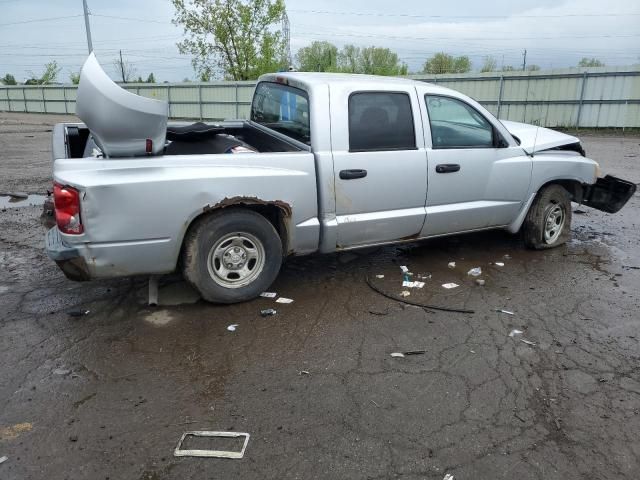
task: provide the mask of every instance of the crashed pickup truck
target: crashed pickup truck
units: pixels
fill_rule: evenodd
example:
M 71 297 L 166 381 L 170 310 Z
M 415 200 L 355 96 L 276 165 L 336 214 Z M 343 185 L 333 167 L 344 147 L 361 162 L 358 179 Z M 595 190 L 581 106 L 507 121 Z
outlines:
M 556 247 L 569 239 L 573 202 L 615 214 L 636 191 L 636 184 L 601 174 L 598 163 L 586 157 L 578 138 L 535 126 L 499 120 L 473 99 L 450 89 L 407 79 L 354 75 L 291 72 L 263 75 L 257 83 L 248 120 L 213 123 L 168 123 L 168 103 L 131 94 L 112 82 L 91 54 L 83 67 L 77 97 L 77 114 L 83 123 L 56 124 L 53 134 L 55 227 L 46 234 L 46 251 L 70 279 L 81 280 L 137 275 L 165 274 L 179 270 L 206 300 L 225 304 L 252 299 L 271 286 L 286 256 L 333 252 L 490 229 L 522 232 L 525 245 L 537 249 Z

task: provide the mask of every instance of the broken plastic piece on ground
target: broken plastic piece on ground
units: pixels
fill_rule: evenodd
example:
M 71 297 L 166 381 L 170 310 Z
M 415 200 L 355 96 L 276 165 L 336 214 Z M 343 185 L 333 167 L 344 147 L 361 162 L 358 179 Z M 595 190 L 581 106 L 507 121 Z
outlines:
M 504 267 L 505 264 L 502 262 L 495 262 L 494 264 L 499 267 Z
M 310 375 L 310 372 L 305 370 L 303 370 L 299 372 L 299 375 Z
M 376 275 L 376 278 L 381 279 L 382 279 L 386 276 L 382 275 Z
M 499 313 L 503 313 L 509 315 L 515 315 L 515 313 L 513 312 L 502 309 L 495 309 L 494 311 Z
M 403 291 L 399 293 L 401 297 L 406 297 L 410 296 L 410 292 L 408 291 Z
M 475 267 L 477 268 L 472 268 L 472 269 L 468 271 L 468 275 L 476 277 L 481 275 L 482 273 L 482 271 L 480 267 Z
M 454 476 L 451 474 L 446 474 L 444 478 L 442 479 L 445 480 L 454 480 Z
M 522 342 L 526 344 L 531 346 L 535 346 L 537 344 L 535 343 L 534 342 L 523 339 L 521 339 L 521 343 Z
M 90 312 L 90 310 L 74 310 L 76 311 L 71 311 L 67 312 L 67 314 L 68 316 L 76 318 L 88 315 Z
M 432 278 L 432 275 L 430 274 L 426 275 L 421 275 L 418 277 L 422 280 L 427 280 Z
M 457 288 L 460 285 L 453 283 L 447 283 L 442 285 L 444 288 L 449 289 Z
M 1 457 L 0 458 L 0 464 L 1 464 L 8 460 L 8 457 L 7 456 L 3 456 Z
M 399 352 L 393 352 L 395 353 L 391 353 L 390 356 L 396 358 L 403 358 L 406 356 L 403 353 Z
M 484 279 L 477 279 L 476 282 L 476 284 L 480 286 L 484 286 L 486 282 L 485 281 Z
M 263 309 L 265 310 L 261 310 L 260 313 L 262 317 L 273 316 L 277 314 L 277 311 L 274 309 Z
M 236 328 L 240 325 L 236 324 L 232 324 L 227 327 L 227 330 L 232 332 L 236 331 Z
M 267 298 L 275 298 L 277 297 L 277 293 L 273 292 L 262 292 L 260 295 L 260 297 Z
M 403 265 L 404 266 L 400 266 L 401 271 L 404 273 L 408 273 L 409 271 L 408 267 L 407 267 Z
M 509 334 L 509 337 L 515 337 L 516 335 L 520 335 L 524 332 L 522 331 L 517 329 L 513 329 Z
M 196 431 L 190 431 L 183 434 L 174 451 L 174 456 L 179 457 L 187 456 L 196 457 L 222 458 L 235 459 L 239 459 L 243 458 L 250 436 L 248 433 L 232 432 L 197 431 Z M 243 437 L 245 438 L 242 448 L 240 452 L 211 450 L 182 450 L 181 446 L 187 436 L 206 437 L 238 438 Z
M 289 304 L 294 302 L 294 300 L 292 299 L 287 298 L 283 297 L 281 297 L 276 300 L 276 303 Z
M 452 269 L 456 267 L 456 262 L 449 262 L 447 267 Z

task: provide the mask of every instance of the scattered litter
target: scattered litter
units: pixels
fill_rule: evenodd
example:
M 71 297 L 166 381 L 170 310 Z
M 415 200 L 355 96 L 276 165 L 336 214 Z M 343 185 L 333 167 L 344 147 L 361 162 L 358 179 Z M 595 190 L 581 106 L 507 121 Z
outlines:
M 287 298 L 283 297 L 281 297 L 276 300 L 276 303 L 287 304 L 293 303 L 295 301 L 292 299 Z
M 474 350 L 470 350 L 470 353 L 475 354 L 476 352 Z
M 401 297 L 406 297 L 410 296 L 410 292 L 408 291 L 403 291 L 399 293 Z
M 432 278 L 432 275 L 430 274 L 426 275 L 421 275 L 418 277 L 422 280 L 427 280 Z
M 228 331 L 235 332 L 237 327 L 240 326 L 237 324 L 231 324 L 233 325 L 229 325 L 227 328 Z
M 277 314 L 277 311 L 274 309 L 269 308 L 271 309 L 265 309 L 260 311 L 261 316 L 264 317 L 273 316 Z
M 503 313 L 509 315 L 515 315 L 515 313 L 513 312 L 501 309 L 495 309 L 494 311 L 499 313 Z
M 384 275 L 376 275 L 376 278 L 381 279 L 382 279 L 386 276 Z
M 513 329 L 509 334 L 509 337 L 514 337 L 523 333 L 523 331 L 517 329 Z
M 56 375 L 65 376 L 71 373 L 71 370 L 67 369 L 59 368 L 57 368 L 53 370 L 53 373 Z
M 453 283 L 447 283 L 442 285 L 444 288 L 449 289 L 457 288 L 460 285 Z
M 412 288 L 422 288 L 425 286 L 425 282 L 413 281 L 403 281 L 402 287 Z
M 414 287 L 417 288 L 423 288 L 425 286 L 425 282 L 414 281 Z
M 426 350 L 414 350 L 416 351 L 411 351 L 403 352 L 405 356 L 417 355 L 421 355 L 426 354 Z
M 505 264 L 502 262 L 495 262 L 494 264 L 499 267 L 504 267 Z
M 476 284 L 480 286 L 484 286 L 486 282 L 484 279 L 477 279 L 476 282 Z
M 390 356 L 396 358 L 403 358 L 406 356 L 403 353 L 399 352 L 393 352 L 395 353 L 391 353 Z
M 75 311 L 71 311 L 67 312 L 68 316 L 75 318 L 76 318 L 88 315 L 90 312 L 90 310 L 77 310 Z
M 454 476 L 451 474 L 446 474 L 443 480 L 454 480 Z
M 0 464 L 1 464 L 8 460 L 8 457 L 6 456 L 2 456 L 4 457 L 0 457 Z
M 402 284 L 403 287 L 407 287 L 412 288 L 413 286 L 413 282 L 411 281 L 404 280 Z
M 310 375 L 310 372 L 305 370 L 303 370 L 299 372 L 299 375 Z
M 448 268 L 453 269 L 456 267 L 456 262 L 449 262 L 448 264 Z
M 267 298 L 275 298 L 277 297 L 277 293 L 273 292 L 264 292 L 260 294 L 260 297 Z
M 535 343 L 534 342 L 523 339 L 521 339 L 521 343 L 522 342 L 526 344 L 531 346 L 535 346 L 537 344 Z
M 504 257 L 506 259 L 511 259 L 511 256 L 509 254 L 505 254 Z
M 476 277 L 481 275 L 482 273 L 482 271 L 480 267 L 475 267 L 477 268 L 472 268 L 472 269 L 468 271 L 468 275 Z
M 408 273 L 409 271 L 408 267 L 404 266 L 400 266 L 401 271 L 404 273 Z
M 239 459 L 243 458 L 250 436 L 248 433 L 232 432 L 197 431 L 196 431 L 191 431 L 183 434 L 174 451 L 174 456 L 179 457 L 189 456 L 194 457 L 226 458 L 231 459 Z M 182 450 L 181 447 L 186 437 L 190 436 L 203 437 L 245 438 L 242 448 L 240 452 L 211 450 Z

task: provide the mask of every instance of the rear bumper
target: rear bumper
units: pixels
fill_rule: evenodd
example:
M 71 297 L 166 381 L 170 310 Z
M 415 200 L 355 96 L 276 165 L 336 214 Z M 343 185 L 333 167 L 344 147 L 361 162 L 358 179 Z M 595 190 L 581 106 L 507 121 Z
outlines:
M 587 206 L 609 213 L 618 213 L 635 193 L 637 188 L 637 184 L 608 175 L 603 178 L 599 178 L 595 184 L 588 186 L 585 190 L 585 194 L 582 203 Z
M 92 278 L 85 260 L 81 255 L 78 249 L 69 246 L 64 243 L 57 227 L 53 227 L 47 233 L 45 239 L 45 247 L 48 257 L 55 261 L 58 266 L 63 272 L 67 278 L 77 281 L 86 281 Z

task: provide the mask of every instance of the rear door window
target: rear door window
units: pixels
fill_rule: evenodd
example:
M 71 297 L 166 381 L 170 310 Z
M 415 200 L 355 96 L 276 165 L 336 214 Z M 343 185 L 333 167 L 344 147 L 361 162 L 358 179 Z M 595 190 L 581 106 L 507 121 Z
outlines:
M 398 150 L 416 150 L 415 128 L 409 95 L 405 93 L 385 92 L 358 92 L 352 94 L 349 99 L 349 148 L 351 152 Z
M 493 128 L 490 122 L 476 110 L 465 102 L 455 98 L 435 95 L 426 95 L 425 97 L 430 123 L 433 149 L 469 148 L 490 148 L 494 146 L 493 135 Z
M 310 131 L 309 100 L 306 92 L 297 88 L 277 83 L 262 82 L 256 87 L 251 108 L 251 120 L 277 131 L 306 144 L 310 145 L 311 140 Z

